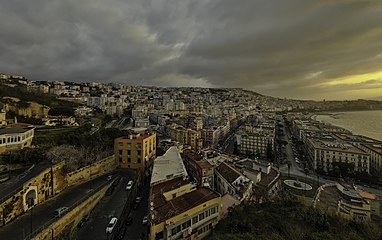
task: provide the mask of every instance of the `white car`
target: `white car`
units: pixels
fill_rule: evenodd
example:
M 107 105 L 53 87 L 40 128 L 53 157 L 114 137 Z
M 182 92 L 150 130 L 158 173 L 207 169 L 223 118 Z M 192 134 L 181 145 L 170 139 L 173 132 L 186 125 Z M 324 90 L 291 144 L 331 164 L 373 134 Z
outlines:
M 130 190 L 131 189 L 133 185 L 133 181 L 131 180 L 130 180 L 127 185 L 126 188 L 126 190 Z
M 147 224 L 148 220 L 147 216 L 146 215 L 143 219 L 142 224 L 145 225 Z
M 113 230 L 116 224 L 117 220 L 116 216 L 115 218 L 114 216 L 110 221 L 106 229 L 106 233 L 108 234 L 112 233 Z

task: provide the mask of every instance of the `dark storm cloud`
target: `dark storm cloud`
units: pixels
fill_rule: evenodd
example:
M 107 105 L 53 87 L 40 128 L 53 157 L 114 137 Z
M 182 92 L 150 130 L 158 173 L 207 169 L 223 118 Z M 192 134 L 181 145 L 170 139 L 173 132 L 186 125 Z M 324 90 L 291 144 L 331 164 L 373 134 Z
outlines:
M 310 87 L 340 77 L 382 70 L 382 2 L 361 0 L 327 0 L 317 1 L 295 0 L 240 1 L 224 0 L 187 0 L 183 1 L 171 0 L 37 0 L 33 1 L 7 0 L 0 3 L 0 71 L 23 74 L 33 79 L 88 81 L 116 81 L 131 84 L 144 84 L 178 86 L 191 85 L 222 87 L 242 87 L 277 96 L 298 97 L 308 98 L 316 89 Z M 367 88 L 371 83 L 363 82 L 351 87 Z M 340 86 L 332 87 L 328 86 L 323 88 L 341 90 Z

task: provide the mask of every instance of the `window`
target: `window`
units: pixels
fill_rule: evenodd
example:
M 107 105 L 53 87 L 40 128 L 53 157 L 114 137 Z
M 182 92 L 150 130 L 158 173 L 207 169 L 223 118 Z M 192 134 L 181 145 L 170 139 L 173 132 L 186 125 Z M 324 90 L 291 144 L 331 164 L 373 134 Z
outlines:
M 189 221 L 183 223 L 182 225 L 182 229 L 184 230 L 191 226 L 191 220 L 187 220 Z
M 131 155 L 131 150 L 127 150 L 127 155 Z
M 130 164 L 131 161 L 131 158 L 129 157 L 128 156 L 127 160 Z
M 137 163 L 141 163 L 141 158 L 139 156 L 137 159 Z
M 159 240 L 164 238 L 164 234 L 162 230 L 161 232 L 156 233 L 155 238 L 155 240 Z
M 193 225 L 197 223 L 198 221 L 198 216 L 196 216 L 192 218 L 192 223 Z
M 205 217 L 204 211 L 203 213 L 199 214 L 199 221 L 203 220 Z

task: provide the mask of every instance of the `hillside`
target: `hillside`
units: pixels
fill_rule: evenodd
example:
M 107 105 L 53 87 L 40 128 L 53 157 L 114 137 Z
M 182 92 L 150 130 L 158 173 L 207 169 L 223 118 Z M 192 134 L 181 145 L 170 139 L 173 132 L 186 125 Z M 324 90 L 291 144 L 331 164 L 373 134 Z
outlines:
M 328 215 L 310 207 L 307 207 L 301 203 L 292 199 L 287 200 L 280 200 L 275 202 L 258 205 L 241 205 L 230 212 L 218 225 L 213 235 L 207 239 L 212 240 L 237 240 L 241 239 L 250 240 L 262 240 L 281 239 L 296 240 L 323 239 L 328 240 L 347 239 L 382 239 L 382 222 L 377 223 L 373 222 L 364 224 L 344 220 L 337 217 Z
M 32 92 L 27 90 L 25 86 L 19 85 L 12 87 L 4 84 L 0 84 L 0 107 L 2 108 L 3 105 L 8 105 L 10 110 L 15 113 L 19 115 L 32 115 L 30 114 L 24 114 L 24 112 L 30 112 L 29 108 L 37 109 L 47 107 L 50 115 L 57 115 L 61 113 L 63 115 L 72 115 L 74 111 L 74 107 L 79 104 L 58 99 L 54 96 L 49 94 L 45 94 L 38 92 Z M 44 112 L 43 109 L 39 111 Z

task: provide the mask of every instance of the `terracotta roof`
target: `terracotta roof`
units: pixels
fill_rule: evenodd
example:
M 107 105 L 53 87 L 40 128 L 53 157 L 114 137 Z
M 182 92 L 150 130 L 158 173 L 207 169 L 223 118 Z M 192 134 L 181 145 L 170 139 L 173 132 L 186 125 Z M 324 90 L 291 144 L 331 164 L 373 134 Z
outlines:
M 241 173 L 229 165 L 224 162 L 220 164 L 216 169 L 229 183 L 233 183 L 237 178 L 241 176 Z
M 153 186 L 151 192 L 151 200 L 154 204 L 155 207 L 158 207 L 167 203 L 163 195 L 163 193 L 173 190 L 182 186 L 190 183 L 189 181 L 183 180 L 183 177 L 176 177 L 178 178 L 171 179 L 171 180 L 160 183 Z
M 171 218 L 182 213 L 187 211 L 215 198 L 219 198 L 220 196 L 218 193 L 208 188 L 203 187 L 175 198 L 169 201 L 165 202 L 165 204 L 157 208 L 154 204 L 154 208 L 155 216 L 153 222 L 154 224 L 158 224 Z

